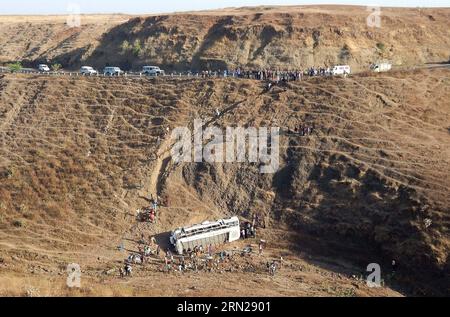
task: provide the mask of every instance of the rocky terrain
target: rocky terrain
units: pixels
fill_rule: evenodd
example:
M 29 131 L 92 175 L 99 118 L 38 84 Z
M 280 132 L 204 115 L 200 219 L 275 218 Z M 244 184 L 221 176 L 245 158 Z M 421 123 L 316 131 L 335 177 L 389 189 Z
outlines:
M 20 60 L 27 66 L 35 66 L 38 62 L 59 63 L 67 69 L 76 69 L 83 64 L 89 64 L 101 69 L 106 65 L 119 66 L 127 70 L 139 70 L 142 65 L 155 64 L 170 70 L 187 70 L 220 69 L 239 67 L 260 68 L 278 68 L 287 69 L 347 63 L 355 70 L 366 70 L 371 63 L 381 60 L 391 60 L 394 65 L 406 67 L 428 63 L 442 62 L 450 60 L 450 31 L 448 25 L 450 9 L 401 8 L 380 8 L 380 27 L 370 27 L 366 21 L 371 13 L 366 7 L 348 6 L 295 6 L 283 7 L 230 8 L 224 10 L 134 17 L 122 15 L 81 16 L 81 27 L 71 28 L 66 23 L 67 17 L 30 17 L 0 16 L 0 64 Z

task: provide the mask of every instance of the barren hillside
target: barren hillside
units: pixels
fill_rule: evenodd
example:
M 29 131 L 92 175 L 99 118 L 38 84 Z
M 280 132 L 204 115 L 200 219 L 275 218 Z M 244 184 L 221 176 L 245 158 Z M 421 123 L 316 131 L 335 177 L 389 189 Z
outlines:
M 35 61 L 49 61 L 55 59 L 62 62 L 67 66 L 73 63 L 77 63 L 81 60 L 87 58 L 98 45 L 103 34 L 115 26 L 125 23 L 129 20 L 129 16 L 123 15 L 84 15 L 81 17 L 82 25 L 79 27 L 70 27 L 66 24 L 68 16 L 0 16 L 0 63 L 15 61 L 21 61 L 28 62 L 33 66 Z
M 348 63 L 356 70 L 367 69 L 368 65 L 378 60 L 389 59 L 396 65 L 407 66 L 431 62 L 441 62 L 450 60 L 450 9 L 381 8 L 381 27 L 369 27 L 366 22 L 370 13 L 365 7 L 347 6 L 296 6 L 286 7 L 233 8 L 219 11 L 209 11 L 140 17 L 110 16 L 82 16 L 81 28 L 70 28 L 65 25 L 65 18 L 37 17 L 0 17 L 0 62 L 24 60 L 33 65 L 40 61 L 58 62 L 67 68 L 76 68 L 83 64 L 91 64 L 99 68 L 108 65 L 118 65 L 127 70 L 138 69 L 145 64 L 157 64 L 169 70 L 206 69 L 222 69 L 240 66 L 246 67 L 289 68 Z
M 437 69 L 345 78 L 320 78 L 286 84 L 266 93 L 262 83 L 250 80 L 218 79 L 185 79 L 61 78 L 38 76 L 4 75 L 0 81 L 0 293 L 24 295 L 33 287 L 43 294 L 75 294 L 63 286 L 67 263 L 76 262 L 82 266 L 84 286 L 80 293 L 90 295 L 271 295 L 322 295 L 347 296 L 429 294 L 449 294 L 449 286 L 450 162 L 450 71 Z M 178 274 L 161 272 L 161 261 L 155 260 L 145 267 L 137 267 L 135 277 L 125 281 L 117 278 L 117 268 L 127 255 L 116 248 L 123 241 L 128 251 L 136 251 L 139 235 L 158 235 L 158 241 L 164 245 L 165 233 L 179 226 L 230 215 L 249 218 L 252 213 L 258 213 L 266 225 L 258 234 L 269 242 L 266 252 L 261 257 L 237 258 L 237 265 L 219 272 Z M 167 152 L 171 144 L 167 128 L 192 125 L 193 119 L 202 119 L 210 126 L 281 126 L 281 169 L 275 174 L 260 175 L 256 164 L 173 164 Z M 136 223 L 135 210 L 146 205 L 149 194 L 158 192 L 165 201 L 156 225 Z M 373 290 L 351 276 L 364 274 L 367 265 L 374 262 L 382 264 L 385 287 Z M 277 276 L 270 278 L 264 270 L 264 262 L 284 256 L 286 264 Z M 295 129 L 306 125 L 316 127 L 310 136 L 300 136 Z M 398 276 L 389 276 L 389 263 L 393 258 L 399 262 Z M 229 248 L 246 246 L 241 242 Z

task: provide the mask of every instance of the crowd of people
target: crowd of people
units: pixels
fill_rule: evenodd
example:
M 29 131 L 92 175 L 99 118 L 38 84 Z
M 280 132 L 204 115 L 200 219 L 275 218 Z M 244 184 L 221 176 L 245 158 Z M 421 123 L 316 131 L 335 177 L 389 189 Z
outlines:
M 143 222 L 155 223 L 156 221 L 156 217 L 158 206 L 159 206 L 158 197 L 156 198 L 151 197 L 150 199 L 151 205 L 143 208 L 142 210 L 137 210 L 137 215 L 138 221 Z
M 254 253 L 250 247 L 240 251 L 225 251 L 223 250 L 219 252 L 207 251 L 200 247 L 181 256 L 175 255 L 169 250 L 166 251 L 163 258 L 163 265 L 160 272 L 177 272 L 184 273 L 189 271 L 194 272 L 204 271 L 209 272 L 217 272 L 222 271 L 235 272 L 240 270 L 244 270 L 250 266 L 254 269 L 254 264 L 244 259 Z M 133 265 L 144 265 L 147 263 L 146 259 L 150 256 L 160 260 L 160 251 L 155 251 L 147 253 L 147 249 L 141 254 L 132 254 L 124 261 L 124 267 L 119 269 L 120 277 L 123 278 L 132 276 L 133 269 Z M 280 266 L 281 262 L 276 260 L 267 262 L 267 269 L 269 274 L 273 276 Z M 262 245 L 260 242 L 259 253 L 262 254 Z M 238 262 L 238 256 L 245 260 Z
M 187 250 L 183 255 L 176 255 L 169 249 L 163 251 L 154 236 L 146 237 L 142 234 L 138 242 L 138 252 L 133 252 L 125 259 L 123 267 L 119 268 L 120 277 L 123 278 L 131 276 L 133 272 L 133 265 L 146 265 L 151 257 L 153 264 L 162 263 L 161 272 L 180 272 L 182 273 L 190 271 L 194 272 L 203 271 L 207 271 L 211 272 L 218 271 L 232 271 L 244 270 L 249 267 L 255 268 L 247 258 L 252 256 L 255 252 L 252 246 L 248 246 L 242 250 L 235 249 L 231 251 L 217 250 L 214 245 L 210 244 L 206 247 L 199 245 Z M 241 228 L 241 239 L 256 239 L 256 228 L 259 224 L 260 220 L 258 216 L 254 214 L 251 221 L 243 222 Z M 278 267 L 278 263 L 272 262 L 267 264 L 268 273 L 273 276 Z M 260 240 L 258 246 L 259 255 L 261 255 L 267 241 Z M 152 204 L 152 208 L 156 214 L 158 206 L 156 199 Z M 123 244 L 119 248 L 120 252 L 125 250 Z M 242 258 L 245 264 L 237 259 Z
M 143 265 L 147 263 L 148 258 L 154 256 L 159 257 L 161 253 L 161 248 L 157 242 L 155 237 L 149 237 L 149 243 L 145 238 L 144 234 L 142 234 L 140 239 L 138 242 L 138 252 L 131 253 L 124 262 L 124 267 L 119 269 L 120 277 L 131 276 L 132 272 L 132 264 L 139 264 Z M 119 246 L 119 250 L 123 251 L 124 250 L 123 246 Z
M 232 262 L 232 253 L 230 252 L 223 251 L 216 253 L 213 245 L 209 245 L 206 249 L 201 246 L 196 246 L 193 250 L 189 249 L 186 254 L 179 256 L 174 256 L 170 250 L 166 251 L 164 258 L 164 266 L 162 270 L 166 272 L 174 271 L 185 272 L 189 270 L 196 272 L 203 270 L 212 271 L 220 268 L 219 267 L 220 263 L 228 262 Z
M 299 134 L 301 136 L 307 136 L 311 135 L 314 131 L 315 130 L 315 126 L 313 125 L 311 126 L 301 126 L 294 129 L 294 133 Z
M 273 70 L 267 69 L 253 70 L 238 68 L 231 70 L 217 70 L 213 71 L 209 70 L 194 73 L 192 72 L 188 72 L 188 76 L 195 76 L 203 78 L 229 77 L 251 79 L 267 81 L 282 82 L 301 80 L 305 77 L 324 76 L 332 76 L 332 71 L 330 67 L 316 67 L 314 66 L 309 68 L 293 70 Z
M 316 130 L 316 126 L 313 124 L 311 125 L 301 125 L 292 129 L 289 128 L 284 131 L 286 134 L 291 135 L 308 136 L 312 135 L 315 130 Z
M 249 222 L 245 222 L 241 227 L 241 238 L 243 239 L 256 238 L 256 226 L 253 224 Z

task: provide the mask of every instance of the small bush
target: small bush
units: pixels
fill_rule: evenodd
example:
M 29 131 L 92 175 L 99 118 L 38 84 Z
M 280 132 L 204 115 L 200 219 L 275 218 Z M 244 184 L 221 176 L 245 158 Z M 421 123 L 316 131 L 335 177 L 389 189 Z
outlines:
M 340 61 L 345 63 L 350 59 L 351 55 L 351 52 L 350 47 L 346 44 L 342 47 L 339 57 Z
M 7 66 L 10 72 L 12 72 L 12 73 L 20 71 L 22 68 L 22 64 L 19 62 L 15 62 L 17 63 L 8 64 Z
M 126 40 L 124 41 L 123 42 L 121 46 L 122 53 L 127 53 L 132 47 L 128 41 Z
M 136 39 L 133 45 L 133 54 L 137 56 L 141 54 L 142 50 L 142 46 L 141 45 L 140 40 Z
M 57 219 L 61 218 L 61 205 L 60 207 L 57 203 L 51 202 L 52 203 L 48 203 L 45 209 L 46 213 L 49 217 L 53 219 Z
M 12 223 L 13 226 L 17 228 L 19 228 L 23 227 L 23 222 L 20 220 L 14 220 Z
M 384 51 L 385 47 L 385 44 L 380 42 L 376 44 L 376 46 L 379 50 Z
M 51 69 L 56 72 L 57 71 L 61 69 L 62 67 L 62 65 L 57 63 L 56 63 L 52 65 L 51 64 Z
M 14 176 L 14 170 L 12 169 L 7 168 L 0 171 L 0 178 L 10 179 L 11 178 Z
M 28 206 L 24 204 L 22 204 L 16 208 L 18 212 L 22 214 L 28 212 Z

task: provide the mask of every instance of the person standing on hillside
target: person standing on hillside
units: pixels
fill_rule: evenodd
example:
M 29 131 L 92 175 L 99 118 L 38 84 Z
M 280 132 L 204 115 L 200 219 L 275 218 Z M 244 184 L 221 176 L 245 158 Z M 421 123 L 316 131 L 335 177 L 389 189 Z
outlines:
M 397 268 L 398 266 L 396 261 L 394 260 L 393 259 L 391 263 L 392 269 L 392 274 L 395 274 L 397 270 Z
M 141 264 L 144 265 L 146 261 L 145 246 L 144 249 L 140 252 L 141 260 Z
M 269 268 L 270 274 L 270 275 L 274 276 L 276 272 L 277 268 L 276 262 L 274 260 L 270 265 L 270 270 Z
M 253 213 L 252 216 L 252 226 L 255 227 L 256 223 L 256 217 L 257 219 L 256 213 Z
M 154 223 L 156 219 L 155 214 L 153 209 L 152 209 L 149 214 L 149 221 L 150 223 Z
M 208 255 L 211 256 L 212 256 L 213 251 L 213 247 L 212 244 L 209 244 L 208 249 Z
M 154 210 L 156 214 L 158 206 L 158 200 L 157 198 L 155 199 L 150 200 L 152 201 L 153 210 Z
M 253 225 L 250 230 L 252 238 L 256 238 L 256 229 Z
M 125 275 L 127 276 L 131 276 L 132 274 L 132 267 L 128 262 L 125 266 Z

